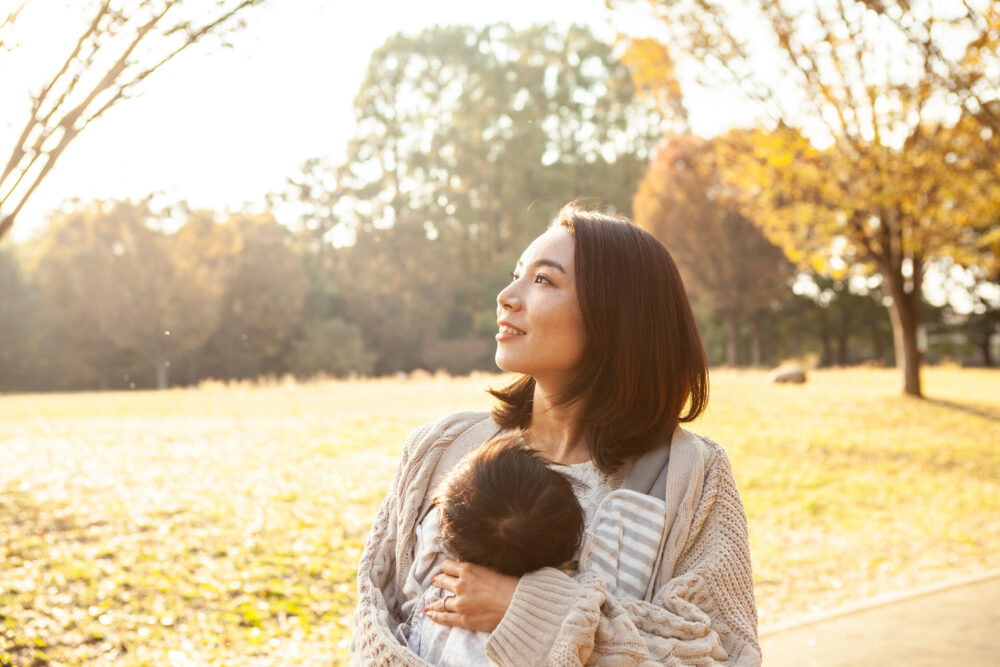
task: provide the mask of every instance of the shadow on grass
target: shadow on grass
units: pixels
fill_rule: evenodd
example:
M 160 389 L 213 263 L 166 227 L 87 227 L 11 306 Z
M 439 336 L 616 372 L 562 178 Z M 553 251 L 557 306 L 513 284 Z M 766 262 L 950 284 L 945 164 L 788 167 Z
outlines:
M 929 403 L 940 406 L 959 411 L 986 419 L 991 421 L 1000 423 L 1000 406 L 992 407 L 963 403 L 943 399 L 929 398 L 924 399 Z

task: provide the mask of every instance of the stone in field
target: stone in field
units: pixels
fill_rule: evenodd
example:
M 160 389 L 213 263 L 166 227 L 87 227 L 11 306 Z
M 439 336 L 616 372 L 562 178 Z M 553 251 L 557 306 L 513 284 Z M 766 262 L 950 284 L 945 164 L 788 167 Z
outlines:
M 770 380 L 775 383 L 787 383 L 802 384 L 806 382 L 807 378 L 805 369 L 799 366 L 783 366 L 772 371 L 769 375 Z

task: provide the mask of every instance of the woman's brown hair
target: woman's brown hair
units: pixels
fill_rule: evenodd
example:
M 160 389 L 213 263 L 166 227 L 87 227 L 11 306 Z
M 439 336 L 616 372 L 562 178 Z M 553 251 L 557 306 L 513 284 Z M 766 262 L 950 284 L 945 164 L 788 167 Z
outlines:
M 559 399 L 560 405 L 582 400 L 582 424 L 595 465 L 609 474 L 626 461 L 646 453 L 669 439 L 679 422 L 693 421 L 705 408 L 708 400 L 708 372 L 705 352 L 680 274 L 664 244 L 627 218 L 581 209 L 571 204 L 562 208 L 553 224 L 566 228 L 574 237 L 574 260 L 577 292 L 586 331 L 586 348 L 574 378 Z M 535 379 L 524 375 L 507 386 L 489 391 L 501 402 L 493 411 L 495 422 L 506 428 L 527 428 L 530 424 Z

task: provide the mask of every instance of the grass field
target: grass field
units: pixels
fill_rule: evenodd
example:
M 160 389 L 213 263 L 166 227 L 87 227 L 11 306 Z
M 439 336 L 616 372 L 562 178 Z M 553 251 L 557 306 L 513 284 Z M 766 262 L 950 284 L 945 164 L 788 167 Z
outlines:
M 478 376 L 457 379 L 381 380 L 305 385 L 212 387 L 164 392 L 3 396 L 0 405 L 0 665 L 326 665 L 344 663 L 354 598 L 354 569 L 366 533 L 409 430 L 453 410 L 491 406 L 483 389 L 500 378 Z M 761 624 L 769 624 L 848 602 L 1000 567 L 1000 372 L 928 368 L 924 377 L 927 402 L 902 397 L 894 370 L 842 370 L 815 372 L 806 386 L 771 386 L 762 372 L 721 371 L 714 373 L 710 409 L 692 428 L 726 445 L 748 510 Z

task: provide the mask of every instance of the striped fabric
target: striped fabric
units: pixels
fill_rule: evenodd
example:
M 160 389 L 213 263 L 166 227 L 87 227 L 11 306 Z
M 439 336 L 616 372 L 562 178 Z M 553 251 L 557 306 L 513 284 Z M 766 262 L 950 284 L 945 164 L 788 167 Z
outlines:
M 415 553 L 416 557 L 407 577 L 403 590 L 407 600 L 401 608 L 408 619 L 396 629 L 396 638 L 424 660 L 440 667 L 487 667 L 493 664 L 486 656 L 485 647 L 489 634 L 435 624 L 423 614 L 424 606 L 444 596 L 444 592 L 430 582 L 446 558 L 442 548 L 440 536 L 440 513 L 433 509 L 417 528 Z
M 604 580 L 610 596 L 644 600 L 648 589 L 654 566 L 658 559 L 659 546 L 665 526 L 666 502 L 635 491 L 620 489 L 607 494 L 599 507 L 595 519 L 583 541 L 580 553 L 579 571 L 596 574 Z

